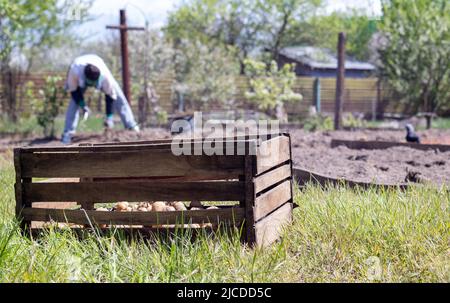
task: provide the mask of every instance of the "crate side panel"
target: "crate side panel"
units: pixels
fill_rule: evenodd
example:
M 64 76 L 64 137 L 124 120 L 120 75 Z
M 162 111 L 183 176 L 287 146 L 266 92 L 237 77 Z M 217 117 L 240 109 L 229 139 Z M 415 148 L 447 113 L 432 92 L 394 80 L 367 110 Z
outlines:
M 292 223 L 292 213 L 293 207 L 292 203 L 286 203 L 286 204 L 259 222 L 255 224 L 256 241 L 258 246 L 264 247 L 268 246 L 278 239 L 282 234 L 283 227 L 287 226 L 287 225 Z

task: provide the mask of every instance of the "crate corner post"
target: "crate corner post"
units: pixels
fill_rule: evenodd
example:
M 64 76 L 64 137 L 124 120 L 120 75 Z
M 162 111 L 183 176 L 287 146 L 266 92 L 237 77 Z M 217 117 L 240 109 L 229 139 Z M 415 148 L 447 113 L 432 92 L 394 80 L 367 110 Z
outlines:
M 27 201 L 25 201 L 23 193 L 23 183 L 27 182 L 31 182 L 31 178 L 23 178 L 22 173 L 22 161 L 21 163 L 22 149 L 20 148 L 14 148 L 13 153 L 14 157 L 15 179 L 14 190 L 15 188 L 15 202 L 16 200 L 15 213 L 16 219 L 19 223 L 21 229 L 24 234 L 28 234 L 29 230 L 31 227 L 31 221 L 25 219 L 23 212 L 27 205 Z

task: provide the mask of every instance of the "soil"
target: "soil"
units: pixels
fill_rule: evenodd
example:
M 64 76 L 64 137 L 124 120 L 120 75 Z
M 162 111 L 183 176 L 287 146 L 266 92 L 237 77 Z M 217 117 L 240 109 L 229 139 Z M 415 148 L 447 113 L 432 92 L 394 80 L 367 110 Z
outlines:
M 371 140 L 405 142 L 405 131 L 371 130 L 308 132 L 297 129 L 287 129 L 291 134 L 294 166 L 310 170 L 319 174 L 361 182 L 373 182 L 387 184 L 395 184 L 408 182 L 431 182 L 438 185 L 445 184 L 450 185 L 450 152 L 438 152 L 433 150 L 423 151 L 405 147 L 394 147 L 382 150 L 355 150 L 342 146 L 331 148 L 330 143 L 332 139 L 358 140 Z M 167 129 L 157 128 L 143 129 L 139 135 L 128 131 L 116 131 L 112 134 L 79 134 L 73 139 L 73 144 L 92 142 L 120 142 L 171 138 L 170 133 Z M 29 146 L 62 145 L 57 139 L 52 140 L 35 138 L 6 137 L 0 140 L 0 149 L 6 150 L 18 146 Z M 429 143 L 450 144 L 450 130 L 429 130 L 418 132 L 423 143 Z
M 407 182 L 431 182 L 435 184 L 450 184 L 450 151 L 442 152 L 431 150 L 424 151 L 406 147 L 394 147 L 382 150 L 356 150 L 341 146 L 330 148 L 331 139 L 356 140 L 371 140 L 401 142 L 405 142 L 405 133 L 401 131 L 371 131 L 367 130 L 350 132 L 346 131 L 319 132 L 309 133 L 302 130 L 291 130 L 292 148 L 295 166 L 307 169 L 323 175 L 362 182 L 373 182 L 387 184 L 397 184 Z M 450 138 L 450 131 L 434 130 L 429 130 L 418 133 L 424 143 L 443 143 L 442 138 Z

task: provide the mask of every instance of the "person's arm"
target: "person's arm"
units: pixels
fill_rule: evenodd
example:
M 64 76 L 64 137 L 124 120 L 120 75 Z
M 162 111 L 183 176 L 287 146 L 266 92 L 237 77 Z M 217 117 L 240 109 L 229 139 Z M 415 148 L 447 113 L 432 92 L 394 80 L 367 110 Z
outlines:
M 114 100 L 110 95 L 106 94 L 105 93 L 106 109 L 106 114 L 107 118 L 111 118 L 113 115 L 113 104 Z
M 79 73 L 79 69 L 75 65 L 71 65 L 67 75 L 66 86 L 66 90 L 69 91 L 73 99 L 79 107 L 80 106 L 83 110 L 86 106 L 85 101 L 84 102 L 83 90 L 80 86 L 79 82 L 80 80 L 78 73 Z
M 81 87 L 77 87 L 77 89 L 73 91 L 70 92 L 73 99 L 76 103 L 76 104 L 82 108 L 84 108 L 86 105 L 84 99 L 83 93 Z

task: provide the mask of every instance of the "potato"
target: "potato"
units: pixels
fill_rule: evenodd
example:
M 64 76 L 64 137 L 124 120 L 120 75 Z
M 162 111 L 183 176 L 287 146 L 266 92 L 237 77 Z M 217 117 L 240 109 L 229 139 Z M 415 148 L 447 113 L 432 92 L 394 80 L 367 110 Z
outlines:
M 175 207 L 171 206 L 166 206 L 166 209 L 164 210 L 169 211 L 176 211 Z
M 123 210 L 127 210 L 127 209 L 129 205 L 129 203 L 127 202 L 118 202 L 117 204 L 116 202 L 115 209 L 120 211 Z
M 152 205 L 152 210 L 155 211 L 165 211 L 166 209 L 166 204 L 163 202 L 154 202 Z
M 137 210 L 137 211 L 144 212 L 148 212 L 149 211 L 148 208 L 143 207 L 139 207 Z
M 191 207 L 190 210 L 202 210 L 202 208 L 196 207 Z
M 142 207 L 147 208 L 148 208 L 149 204 L 150 206 L 151 204 L 147 202 L 140 202 L 137 207 L 138 208 Z
M 186 205 L 185 207 L 184 203 L 180 202 L 174 202 L 172 205 L 176 210 L 181 211 L 187 210 Z
M 215 206 L 211 206 L 207 208 L 208 210 L 215 209 L 219 209 L 219 207 Z

